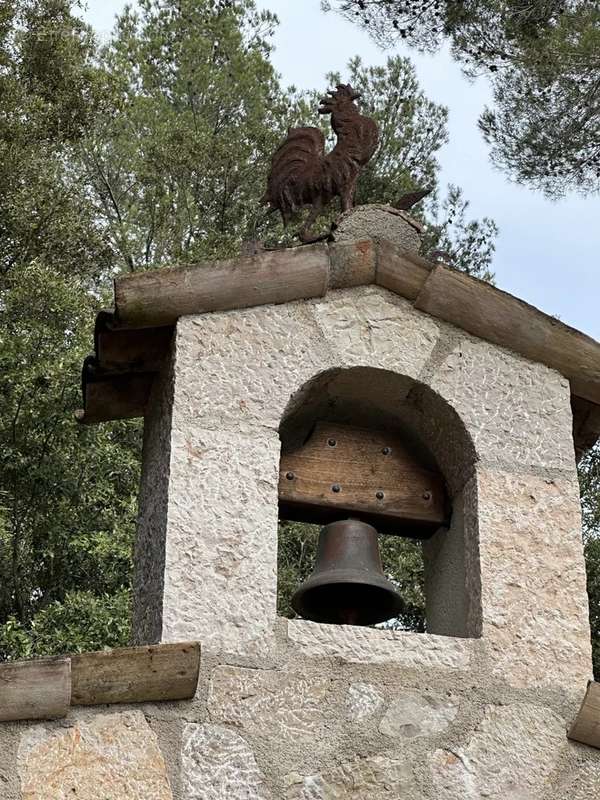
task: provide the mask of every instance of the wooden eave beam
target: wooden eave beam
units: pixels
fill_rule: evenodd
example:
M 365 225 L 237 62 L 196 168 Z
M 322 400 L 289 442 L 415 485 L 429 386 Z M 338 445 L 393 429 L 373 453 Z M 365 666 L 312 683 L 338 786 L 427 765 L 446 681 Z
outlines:
M 375 283 L 407 299 L 419 310 L 450 323 L 478 337 L 557 370 L 570 380 L 574 405 L 574 434 L 578 458 L 596 441 L 600 433 L 600 343 L 496 287 L 445 266 L 433 264 L 386 241 L 359 241 L 347 243 L 321 244 L 260 253 L 255 257 L 125 275 L 115 280 L 115 312 L 102 312 L 97 321 L 95 362 L 98 372 L 95 389 L 84 379 L 85 410 L 78 418 L 87 423 L 144 415 L 153 373 L 159 370 L 169 350 L 173 326 L 180 316 L 325 296 L 328 290 Z M 145 376 L 130 383 L 118 377 L 136 373 Z
M 54 658 L 12 662 L 0 665 L 0 721 L 12 721 L 30 719 L 52 719 L 66 716 L 71 705 L 87 705 L 175 701 L 193 698 L 197 688 L 201 655 L 199 642 L 186 642 L 116 649 Z
M 568 738 L 575 741 L 600 749 L 600 683 L 589 681 L 586 692 L 580 709 L 568 732 Z

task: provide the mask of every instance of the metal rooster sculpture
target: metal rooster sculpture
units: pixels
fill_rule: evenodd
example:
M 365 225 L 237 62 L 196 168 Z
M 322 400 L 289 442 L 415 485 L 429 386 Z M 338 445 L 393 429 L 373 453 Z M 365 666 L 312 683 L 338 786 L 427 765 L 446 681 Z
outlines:
M 361 115 L 354 101 L 362 96 L 349 85 L 341 84 L 320 101 L 319 114 L 331 114 L 331 125 L 337 137 L 337 144 L 331 152 L 325 155 L 325 138 L 321 130 L 315 127 L 290 128 L 287 138 L 274 154 L 266 192 L 262 202 L 270 204 L 270 212 L 280 210 L 286 227 L 293 214 L 310 205 L 312 209 L 298 234 L 301 241 L 308 244 L 328 237 L 311 235 L 311 229 L 319 215 L 328 204 L 339 196 L 343 212 L 353 207 L 356 182 L 362 169 L 372 157 L 377 147 L 379 136 L 377 124 L 373 119 Z

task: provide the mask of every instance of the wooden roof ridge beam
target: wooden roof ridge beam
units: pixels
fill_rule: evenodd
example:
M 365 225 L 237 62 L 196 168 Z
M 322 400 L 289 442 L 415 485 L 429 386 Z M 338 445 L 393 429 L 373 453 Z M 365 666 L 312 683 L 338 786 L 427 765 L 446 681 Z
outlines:
M 180 316 L 214 311 L 222 311 L 274 303 L 278 304 L 304 299 L 322 297 L 327 293 L 329 278 L 329 252 L 325 244 L 306 246 L 262 252 L 255 256 L 192 266 L 185 266 L 134 273 L 117 278 L 114 285 L 116 317 L 118 326 L 142 328 L 174 325 Z
M 590 337 L 508 293 L 486 282 L 443 265 L 437 265 L 428 276 L 414 303 L 415 308 L 437 318 L 450 323 L 471 334 L 554 369 L 570 380 L 573 394 L 600 405 L 600 344 Z

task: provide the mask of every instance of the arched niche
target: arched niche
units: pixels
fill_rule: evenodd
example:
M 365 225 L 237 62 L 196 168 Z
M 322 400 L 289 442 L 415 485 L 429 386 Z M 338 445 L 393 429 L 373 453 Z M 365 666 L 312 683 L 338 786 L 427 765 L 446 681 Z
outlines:
M 393 433 L 401 439 L 423 465 L 440 471 L 445 479 L 451 506 L 450 524 L 436 532 L 423 546 L 425 576 L 427 632 L 436 634 L 463 637 L 481 636 L 480 586 L 474 480 L 476 453 L 473 441 L 462 420 L 449 403 L 424 383 L 392 371 L 370 367 L 334 368 L 320 373 L 306 382 L 292 395 L 281 420 L 279 431 L 282 456 L 300 446 L 307 440 L 317 423 L 326 421 Z

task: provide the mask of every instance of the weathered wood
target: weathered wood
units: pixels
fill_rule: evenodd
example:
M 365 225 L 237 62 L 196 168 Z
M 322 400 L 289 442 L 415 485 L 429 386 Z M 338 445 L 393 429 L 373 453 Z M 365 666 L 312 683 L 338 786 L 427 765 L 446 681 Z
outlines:
M 72 656 L 72 705 L 148 702 L 188 699 L 194 696 L 197 686 L 200 662 L 200 645 L 194 641 L 186 643 L 165 644 L 109 650 Z
M 439 472 L 423 465 L 396 435 L 331 423 L 322 422 L 317 424 L 309 440 L 299 448 L 281 456 L 279 487 L 280 517 L 323 523 L 347 513 L 369 521 L 380 530 L 410 534 L 410 527 L 414 526 L 414 535 L 420 537 L 430 535 L 448 520 L 447 500 L 443 478 Z
M 5 663 L 0 665 L 0 721 L 36 719 L 51 719 L 64 717 L 68 713 L 71 697 L 71 663 L 69 658 L 51 658 Z
M 185 315 L 278 303 L 323 296 L 327 290 L 329 275 L 329 255 L 326 245 L 319 244 L 276 251 L 267 251 L 254 257 L 193 266 L 136 273 L 120 277 L 115 280 L 115 302 L 117 319 L 120 325 L 128 327 L 149 327 L 173 325 L 181 315 Z
M 415 300 L 423 287 L 433 268 L 433 264 L 416 254 L 407 252 L 398 246 L 386 241 L 381 241 L 379 245 L 376 276 L 375 283 L 410 300 Z
M 586 452 L 594 446 L 600 437 L 600 406 L 578 397 L 572 396 L 571 401 L 573 416 L 573 437 L 577 462 L 579 462 Z
M 139 417 L 144 416 L 155 373 L 131 373 L 127 374 L 105 376 L 104 380 L 96 380 L 89 382 L 84 382 L 84 410 L 76 412 L 76 419 L 83 424 L 89 424 L 113 420 Z
M 329 285 L 330 289 L 346 288 L 363 285 L 368 285 L 375 282 L 375 278 L 377 254 L 377 244 L 371 240 L 359 240 L 361 241 L 333 243 L 329 245 L 330 266 Z
M 437 266 L 428 278 L 415 303 L 416 308 L 453 324 L 483 339 L 507 348 L 528 358 L 553 368 L 571 380 L 573 393 L 594 403 L 600 403 L 600 344 L 591 338 L 489 284 L 444 266 Z
M 577 716 L 573 722 L 568 733 L 568 737 L 573 740 L 600 749 L 600 683 L 590 681 L 580 709 Z
M 118 330 L 102 329 L 96 331 L 95 342 L 95 350 L 98 367 L 105 372 L 115 373 L 134 372 L 155 372 L 159 370 L 168 354 L 173 334 L 173 326 L 168 327 Z

